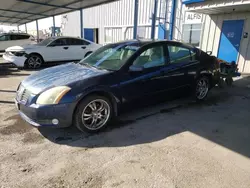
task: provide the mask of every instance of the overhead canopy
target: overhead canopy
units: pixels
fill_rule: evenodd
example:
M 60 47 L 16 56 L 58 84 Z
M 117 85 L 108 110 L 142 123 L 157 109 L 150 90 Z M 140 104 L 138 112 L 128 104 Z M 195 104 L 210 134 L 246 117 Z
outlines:
M 225 0 L 206 0 L 206 1 L 198 3 L 194 3 L 188 4 L 186 5 L 186 9 L 187 11 L 200 13 L 207 14 L 225 14 L 237 12 L 248 12 L 250 9 L 250 0 L 238 1 L 240 0 L 229 0 L 231 1 Z
M 78 10 L 95 6 L 111 2 L 118 1 L 116 0 L 2 0 L 0 7 L 0 24 L 16 25 L 20 25 L 40 19 L 49 17 L 66 13 Z

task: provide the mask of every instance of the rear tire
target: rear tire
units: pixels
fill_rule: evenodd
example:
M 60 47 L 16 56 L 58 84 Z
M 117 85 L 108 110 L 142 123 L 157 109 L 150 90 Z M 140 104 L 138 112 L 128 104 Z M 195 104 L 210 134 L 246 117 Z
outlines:
M 199 77 L 196 81 L 196 83 L 194 89 L 194 95 L 197 102 L 204 101 L 206 98 L 208 94 L 210 86 L 210 81 L 208 77 L 206 76 L 203 76 Z
M 92 95 L 83 99 L 78 105 L 74 115 L 74 123 L 77 128 L 81 131 L 84 132 L 95 133 L 100 131 L 106 128 L 113 116 L 113 108 L 112 104 L 109 100 L 109 99 L 103 96 L 97 95 Z
M 28 58 L 25 63 L 25 68 L 30 69 L 39 69 L 44 62 L 42 56 L 41 56 L 37 54 L 30 54 Z

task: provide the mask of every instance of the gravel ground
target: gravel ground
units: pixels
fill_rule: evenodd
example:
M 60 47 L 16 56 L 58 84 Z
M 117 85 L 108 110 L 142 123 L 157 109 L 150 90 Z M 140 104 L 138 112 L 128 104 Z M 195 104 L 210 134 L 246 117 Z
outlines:
M 5 68 L 1 65 L 0 70 L 0 167 L 0 188 L 7 188 L 23 187 L 27 188 L 42 187 L 50 188 L 73 187 L 105 188 L 120 187 L 130 188 L 134 187 L 157 188 L 223 188 L 231 187 L 240 188 L 250 188 L 250 182 L 250 96 L 250 77 L 245 77 L 234 82 L 234 86 L 230 88 L 215 88 L 211 91 L 207 101 L 202 104 L 197 104 L 188 99 L 182 99 L 166 102 L 148 107 L 135 108 L 129 112 L 125 112 L 109 129 L 96 135 L 91 135 L 80 133 L 74 128 L 61 129 L 33 128 L 20 119 L 14 105 L 13 99 L 15 95 L 15 90 L 20 81 L 32 72 L 20 71 L 14 68 Z

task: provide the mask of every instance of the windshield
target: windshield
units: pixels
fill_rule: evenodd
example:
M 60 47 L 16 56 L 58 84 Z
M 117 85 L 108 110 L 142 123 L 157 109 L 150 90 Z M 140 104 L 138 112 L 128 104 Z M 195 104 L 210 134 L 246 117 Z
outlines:
M 80 64 L 87 64 L 94 67 L 103 69 L 112 70 L 118 70 L 123 66 L 127 59 L 133 55 L 139 48 L 140 47 L 138 42 L 130 42 L 126 43 L 110 44 L 103 47 L 102 47 L 84 59 L 80 61 Z
M 55 38 L 51 38 L 53 37 L 45 39 L 44 40 L 37 44 L 38 45 L 42 46 L 46 46 L 51 42 L 55 40 Z

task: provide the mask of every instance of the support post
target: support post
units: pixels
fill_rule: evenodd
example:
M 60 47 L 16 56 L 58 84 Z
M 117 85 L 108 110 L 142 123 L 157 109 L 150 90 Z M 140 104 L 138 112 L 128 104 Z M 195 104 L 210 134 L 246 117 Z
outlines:
M 81 38 L 85 37 L 84 36 L 83 23 L 83 9 L 80 9 L 80 26 Z
M 52 36 L 55 36 L 55 16 L 53 16 L 53 25 L 52 32 Z
M 27 24 L 25 22 L 25 31 L 27 34 Z
M 135 5 L 134 10 L 134 22 L 133 35 L 133 39 L 137 39 L 137 35 L 138 21 L 138 12 L 139 0 L 134 0 L 135 2 L 134 7 Z
M 17 31 L 19 34 L 19 24 L 17 27 Z
M 37 36 L 37 42 L 39 42 L 39 31 L 38 20 L 36 20 L 36 24 Z
M 152 19 L 151 34 L 151 39 L 154 39 L 155 37 L 155 30 L 156 20 L 157 12 L 158 4 L 158 0 L 154 0 L 154 11 L 152 15 Z
M 171 40 L 173 40 L 174 24 L 175 20 L 176 4 L 176 0 L 172 0 L 172 5 L 171 12 L 170 23 L 169 38 Z

